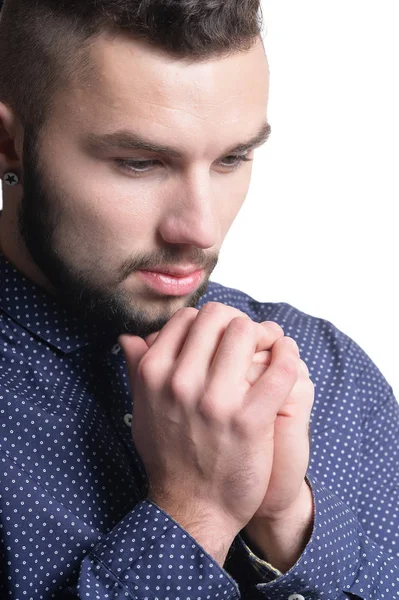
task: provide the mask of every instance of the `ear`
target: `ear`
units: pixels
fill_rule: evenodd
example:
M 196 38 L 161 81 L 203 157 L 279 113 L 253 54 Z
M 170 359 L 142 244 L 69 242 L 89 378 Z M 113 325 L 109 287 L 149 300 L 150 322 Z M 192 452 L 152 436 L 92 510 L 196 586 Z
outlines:
M 21 172 L 22 164 L 22 151 L 23 129 L 18 119 L 12 110 L 5 104 L 0 102 L 0 178 L 2 178 L 6 172 L 11 171 Z

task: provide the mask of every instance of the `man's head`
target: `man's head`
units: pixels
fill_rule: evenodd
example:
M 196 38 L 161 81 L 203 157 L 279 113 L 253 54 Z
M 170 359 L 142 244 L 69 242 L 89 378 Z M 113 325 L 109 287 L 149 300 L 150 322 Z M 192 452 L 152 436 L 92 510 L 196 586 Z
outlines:
M 119 333 L 127 332 L 144 336 L 160 329 L 180 307 L 195 305 L 207 289 L 209 277 L 217 264 L 219 249 L 247 194 L 252 164 L 241 159 L 254 157 L 244 144 L 260 145 L 267 137 L 268 66 L 262 42 L 259 0 L 55 0 L 5 0 L 0 25 L 0 178 L 8 171 L 17 172 L 22 185 L 3 187 L 4 206 L 0 221 L 0 242 L 3 254 L 29 277 L 88 318 L 108 323 Z M 200 282 L 192 292 L 181 295 L 160 294 L 146 284 L 137 270 L 171 266 L 192 265 L 205 271 Z

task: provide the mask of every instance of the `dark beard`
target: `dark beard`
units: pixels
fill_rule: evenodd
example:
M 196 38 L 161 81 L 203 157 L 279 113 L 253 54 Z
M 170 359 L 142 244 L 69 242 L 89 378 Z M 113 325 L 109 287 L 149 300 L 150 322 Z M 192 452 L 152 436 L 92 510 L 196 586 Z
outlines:
M 165 315 L 149 320 L 133 308 L 131 299 L 125 290 L 117 286 L 135 269 L 146 267 L 145 260 L 135 265 L 129 262 L 129 271 L 124 270 L 123 276 L 115 282 L 116 286 L 114 290 L 110 290 L 108 285 L 95 284 L 85 276 L 75 270 L 65 262 L 57 249 L 57 232 L 63 217 L 62 202 L 58 202 L 56 190 L 46 189 L 38 157 L 38 148 L 37 137 L 30 127 L 26 127 L 23 148 L 23 193 L 18 214 L 18 228 L 23 241 L 34 262 L 53 287 L 57 300 L 80 318 L 98 325 L 105 331 L 114 336 L 124 333 L 129 333 L 143 337 L 162 329 L 172 315 Z M 210 279 L 206 278 L 203 283 L 189 298 L 185 306 L 195 307 L 208 289 Z M 177 262 L 180 254 L 177 247 L 165 254 L 163 264 Z M 218 259 L 214 258 L 211 271 L 215 268 Z M 199 249 L 194 264 L 199 263 Z M 176 299 L 165 295 L 165 300 Z M 106 261 L 106 251 L 102 259 Z

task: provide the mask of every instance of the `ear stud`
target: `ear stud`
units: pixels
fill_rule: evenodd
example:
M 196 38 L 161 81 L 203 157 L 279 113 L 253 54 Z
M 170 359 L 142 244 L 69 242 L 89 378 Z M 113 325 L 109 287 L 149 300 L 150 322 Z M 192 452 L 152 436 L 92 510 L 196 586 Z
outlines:
M 9 172 L 4 175 L 4 180 L 6 184 L 10 186 L 14 186 L 18 184 L 19 183 L 19 179 L 17 175 L 15 173 Z

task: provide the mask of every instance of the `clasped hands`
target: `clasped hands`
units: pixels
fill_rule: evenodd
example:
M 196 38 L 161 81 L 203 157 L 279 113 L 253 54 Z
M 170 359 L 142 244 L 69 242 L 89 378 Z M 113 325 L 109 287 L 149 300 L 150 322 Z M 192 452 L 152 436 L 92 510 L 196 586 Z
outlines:
M 309 419 L 314 400 L 314 388 L 305 363 L 301 360 L 296 343 L 274 322 L 256 323 L 238 309 L 216 302 L 210 302 L 198 310 L 194 308 L 179 309 L 161 330 L 143 339 L 136 336 L 121 335 L 118 340 L 125 354 L 133 401 L 132 437 L 145 466 L 149 481 L 150 498 L 183 522 L 199 518 L 214 522 L 215 526 L 231 533 L 232 539 L 243 527 L 255 537 L 260 525 L 283 522 L 301 511 L 301 502 L 308 502 L 311 496 L 305 478 L 309 460 Z

